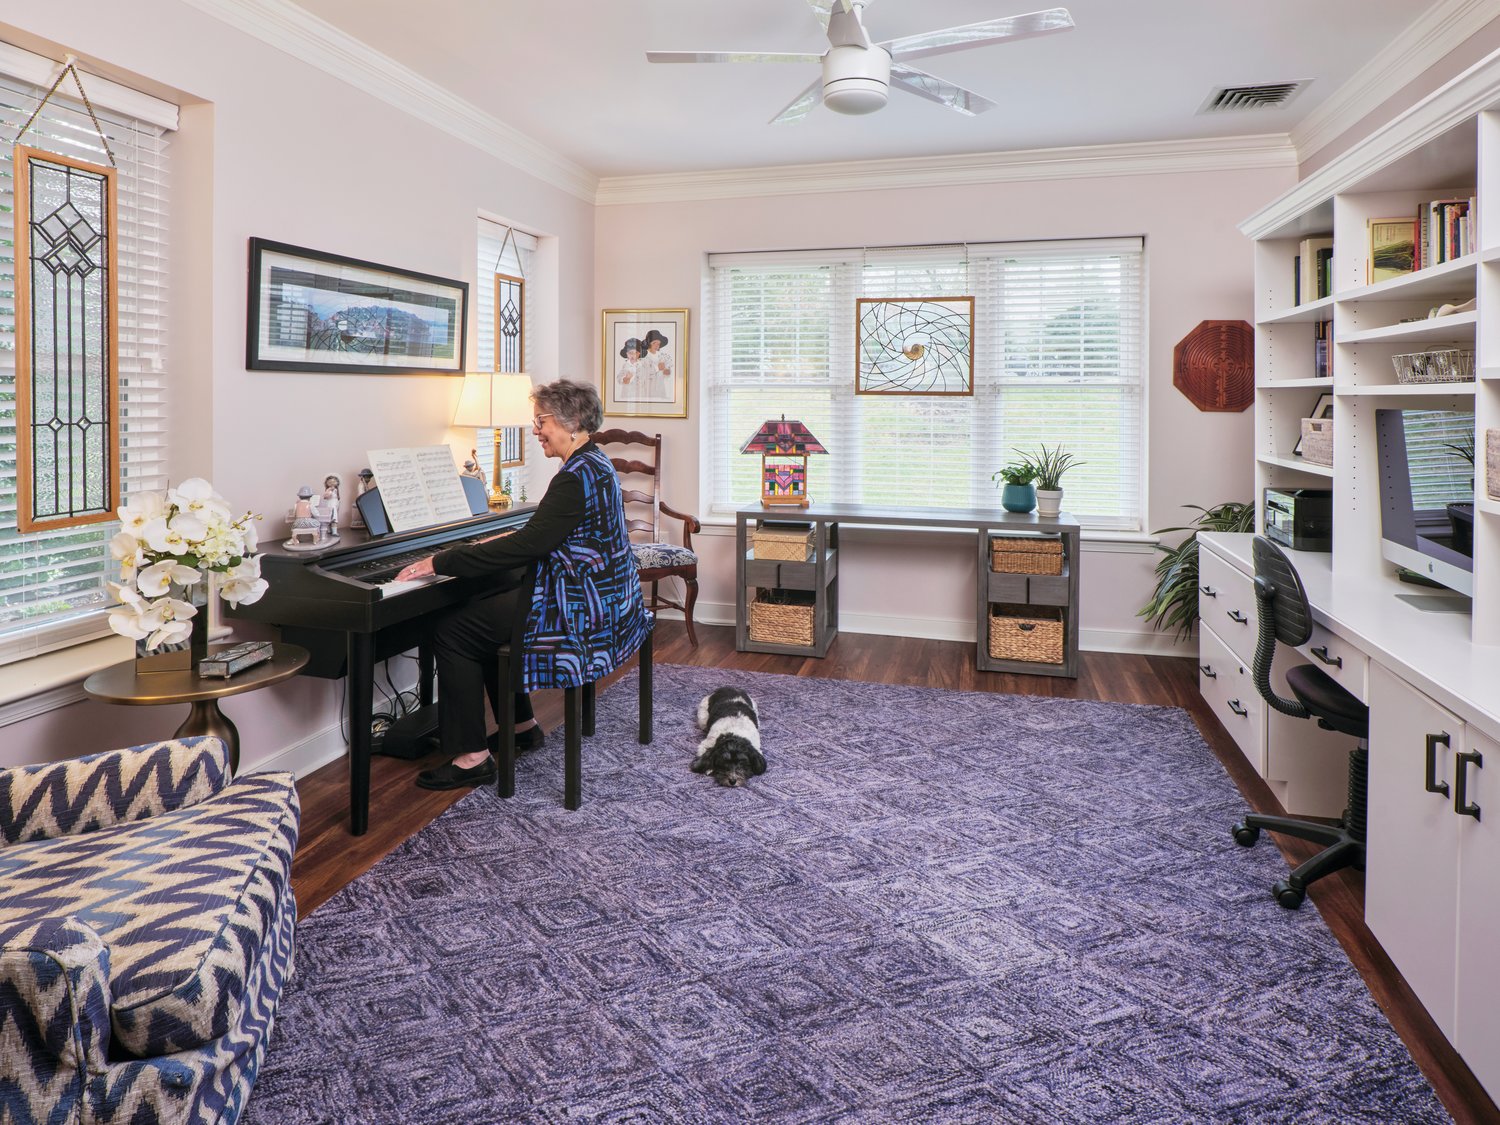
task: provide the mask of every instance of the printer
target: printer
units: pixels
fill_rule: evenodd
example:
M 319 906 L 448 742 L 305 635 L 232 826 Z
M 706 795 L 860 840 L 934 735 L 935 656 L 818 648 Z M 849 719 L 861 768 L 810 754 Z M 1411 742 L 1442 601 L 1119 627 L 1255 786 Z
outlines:
M 1332 551 L 1332 491 L 1328 489 L 1276 489 L 1267 487 L 1264 491 L 1264 535 L 1273 541 L 1289 549 L 1311 551 Z

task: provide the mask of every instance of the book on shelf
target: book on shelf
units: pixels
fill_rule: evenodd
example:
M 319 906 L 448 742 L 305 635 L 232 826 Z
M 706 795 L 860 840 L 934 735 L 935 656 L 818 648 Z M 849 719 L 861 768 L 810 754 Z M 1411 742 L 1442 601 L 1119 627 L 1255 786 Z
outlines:
M 1410 217 L 1392 217 L 1367 219 L 1367 282 L 1373 284 L 1412 273 L 1419 266 L 1418 251 L 1421 223 Z
M 1461 257 L 1471 252 L 1476 244 L 1473 235 L 1474 198 L 1469 197 L 1438 199 L 1424 202 L 1418 206 L 1416 217 L 1417 258 L 1420 268 L 1426 268 Z
M 1328 237 L 1315 237 L 1301 240 L 1296 257 L 1297 279 L 1295 287 L 1298 297 L 1297 304 L 1327 297 L 1331 291 L 1327 283 L 1328 266 L 1331 262 L 1333 239 Z
M 1332 357 L 1333 321 L 1329 319 L 1315 322 L 1315 378 L 1332 378 Z

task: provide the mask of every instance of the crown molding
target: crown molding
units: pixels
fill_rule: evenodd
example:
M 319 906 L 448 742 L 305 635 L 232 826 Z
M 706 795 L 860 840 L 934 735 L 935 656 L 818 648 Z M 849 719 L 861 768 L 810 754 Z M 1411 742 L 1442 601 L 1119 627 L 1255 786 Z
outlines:
M 499 159 L 521 171 L 588 202 L 594 202 L 598 176 L 413 71 L 286 0 L 184 0 L 189 5 Z
M 1291 131 L 1292 141 L 1304 161 L 1368 116 L 1405 84 L 1393 85 L 1392 75 L 1404 75 L 1409 80 L 1417 77 L 1500 16 L 1500 0 L 1444 0 L 1427 10 L 1393 42 L 1386 46 Z
M 1496 50 L 1300 182 L 1296 187 L 1241 223 L 1239 229 L 1253 240 L 1270 236 L 1294 223 L 1298 217 L 1339 194 L 1350 190 L 1378 171 L 1482 111 L 1500 103 L 1500 50 Z
M 1285 134 L 1028 150 L 948 156 L 859 161 L 608 178 L 601 179 L 596 202 L 601 205 L 670 202 L 776 195 L 787 195 L 1139 175 L 1150 175 L 1297 166 L 1296 152 Z

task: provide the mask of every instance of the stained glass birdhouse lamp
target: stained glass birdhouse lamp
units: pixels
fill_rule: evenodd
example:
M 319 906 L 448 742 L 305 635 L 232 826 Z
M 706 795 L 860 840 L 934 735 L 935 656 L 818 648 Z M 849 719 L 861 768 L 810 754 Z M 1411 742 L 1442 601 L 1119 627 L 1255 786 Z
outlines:
M 802 422 L 794 420 L 788 421 L 783 415 L 779 420 L 767 420 L 741 448 L 741 453 L 760 453 L 762 458 L 761 481 L 761 502 L 763 507 L 784 506 L 808 507 L 810 502 L 807 489 L 807 459 L 809 454 L 827 454 L 827 450 Z

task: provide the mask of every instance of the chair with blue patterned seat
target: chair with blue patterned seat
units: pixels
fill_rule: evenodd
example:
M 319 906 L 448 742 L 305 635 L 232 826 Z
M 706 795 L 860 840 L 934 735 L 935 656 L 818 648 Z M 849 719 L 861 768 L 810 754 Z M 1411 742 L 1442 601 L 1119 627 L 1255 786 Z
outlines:
M 596 432 L 592 439 L 609 454 L 620 479 L 628 534 L 643 585 L 649 584 L 648 609 L 672 608 L 682 612 L 691 646 L 697 646 L 692 612 L 698 595 L 697 568 L 698 558 L 692 547 L 691 535 L 702 530 L 699 518 L 681 513 L 660 501 L 662 435 L 649 436 L 642 432 L 613 429 Z M 662 534 L 662 515 L 682 522 L 681 545 L 668 542 Z M 685 585 L 681 601 L 660 593 L 660 582 L 675 577 Z M 626 447 L 619 456 L 610 450 L 612 446 Z M 638 447 L 642 452 L 637 456 L 630 447 Z
M 301 810 L 292 774 L 267 772 L 231 779 L 226 748 L 218 738 L 199 735 L 48 764 L 0 770 L 0 1121 L 223 1123 L 239 1120 L 265 1052 L 281 991 L 292 970 L 296 908 L 291 885 L 291 865 Z

